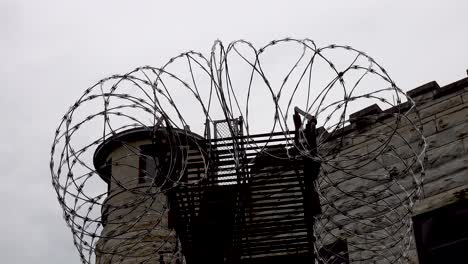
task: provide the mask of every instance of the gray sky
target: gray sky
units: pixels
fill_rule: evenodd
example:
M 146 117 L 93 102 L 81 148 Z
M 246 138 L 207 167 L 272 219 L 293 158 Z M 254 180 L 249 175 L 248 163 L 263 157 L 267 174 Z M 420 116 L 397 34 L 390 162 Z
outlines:
M 49 153 L 53 134 L 62 115 L 84 90 L 99 79 L 115 73 L 123 73 L 141 65 L 159 66 L 172 56 L 187 50 L 196 50 L 207 54 L 215 38 L 227 42 L 243 38 L 251 41 L 257 46 L 264 45 L 271 40 L 284 37 L 311 38 L 321 46 L 333 43 L 350 45 L 366 52 L 383 65 L 401 88 L 408 90 L 433 80 L 443 85 L 465 77 L 468 66 L 468 0 L 423 1 L 274 1 L 270 0 L 250 1 L 102 1 L 0 0 L 0 73 L 1 89 L 0 104 L 3 128 L 0 132 L 0 165 L 4 171 L 0 188 L 0 201 L 4 208 L 0 223 L 0 251 L 3 263 L 79 263 L 78 255 L 72 244 L 71 234 L 65 225 L 51 185 L 48 167 Z

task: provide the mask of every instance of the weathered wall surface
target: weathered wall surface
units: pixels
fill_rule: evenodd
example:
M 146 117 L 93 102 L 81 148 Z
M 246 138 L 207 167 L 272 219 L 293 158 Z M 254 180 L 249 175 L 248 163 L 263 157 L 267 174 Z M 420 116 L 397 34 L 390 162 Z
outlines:
M 141 147 L 153 143 L 148 139 L 141 139 L 128 142 L 112 150 L 106 158 L 107 162 L 112 164 L 111 175 L 109 183 L 108 195 L 102 206 L 102 216 L 103 228 L 96 246 L 96 264 L 108 264 L 119 263 L 123 264 L 138 263 L 159 263 L 161 255 L 163 262 L 169 264 L 176 263 L 178 250 L 175 230 L 169 226 L 169 205 L 168 198 L 164 192 L 151 178 L 155 176 L 154 172 L 145 172 L 145 168 L 140 168 Z M 186 160 L 188 165 L 193 164 L 193 159 L 198 160 L 202 159 L 199 149 L 189 144 L 177 148 L 186 150 L 189 156 L 180 158 Z M 177 180 L 181 169 L 174 165 L 169 176 L 170 180 L 166 182 L 169 186 L 171 180 Z M 197 168 L 197 177 L 205 177 L 205 170 Z M 146 174 L 147 181 L 140 182 L 140 173 Z M 188 183 L 195 183 L 198 179 L 188 179 Z
M 105 217 L 105 224 L 96 247 L 96 264 L 120 263 L 124 264 L 137 263 L 156 263 L 159 259 L 159 255 L 164 255 L 165 262 L 170 264 L 176 251 L 176 242 L 175 231 L 168 227 L 168 208 L 167 197 L 156 187 L 151 187 L 147 184 L 139 184 L 139 154 L 141 145 L 151 144 L 149 140 L 130 142 L 116 149 L 109 155 L 108 159 L 112 159 L 112 175 L 110 183 L 109 193 L 102 210 Z
M 327 134 L 322 135 L 319 151 L 326 161 L 322 164 L 323 171 L 319 182 L 322 198 L 323 213 L 317 228 L 317 236 L 323 245 L 333 242 L 338 237 L 347 239 L 351 263 L 390 263 L 394 261 L 405 263 L 418 263 L 414 243 L 410 241 L 412 234 L 409 228 L 411 216 L 421 211 L 439 207 L 455 199 L 433 199 L 438 195 L 449 194 L 453 188 L 463 189 L 468 182 L 468 77 L 443 88 L 432 82 L 412 90 L 408 94 L 416 101 L 417 109 L 410 112 L 408 120 L 396 120 L 386 111 L 379 113 L 371 109 L 364 109 L 354 115 L 355 121 L 345 129 L 345 136 L 334 139 L 326 139 Z M 424 165 L 425 170 L 424 181 L 421 183 L 421 170 L 411 151 L 419 151 L 422 146 L 418 139 L 417 130 L 409 124 L 418 120 L 418 114 L 421 120 L 422 132 L 427 141 L 427 150 Z M 422 197 L 413 211 L 404 205 L 412 206 L 411 193 L 419 183 L 422 184 L 422 192 L 415 195 Z M 337 154 L 331 148 L 337 145 L 337 140 L 342 140 L 343 145 Z M 401 253 L 406 245 L 410 245 L 411 250 L 408 256 Z M 388 136 L 395 127 L 397 133 L 390 138 Z

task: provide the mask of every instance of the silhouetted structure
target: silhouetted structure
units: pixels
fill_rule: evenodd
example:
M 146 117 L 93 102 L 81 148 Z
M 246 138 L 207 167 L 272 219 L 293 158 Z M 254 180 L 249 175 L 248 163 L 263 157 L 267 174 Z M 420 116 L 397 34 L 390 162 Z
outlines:
M 382 67 L 366 54 L 348 46 L 332 45 L 318 48 L 312 40 L 285 39 L 273 41 L 258 49 L 246 41 L 235 41 L 226 47 L 217 40 L 209 58 L 193 51 L 181 54 L 159 68 L 144 66 L 126 74 L 105 78 L 86 90 L 65 114 L 55 134 L 50 163 L 52 182 L 83 263 L 113 264 L 117 263 L 212 264 L 233 263 L 244 264 L 285 263 L 418 263 L 434 263 L 449 259 L 454 263 L 466 257 L 467 230 L 463 224 L 466 220 L 468 131 L 467 114 L 468 77 L 442 88 L 433 82 L 404 93 Z M 271 47 L 287 44 L 300 48 L 297 61 L 275 80 L 260 61 Z M 250 73 L 241 85 L 230 76 L 232 56 L 237 56 Z M 335 63 L 327 56 L 333 52 L 340 52 L 337 57 L 344 60 Z M 175 72 L 168 71 L 177 61 L 188 67 L 175 67 Z M 252 128 L 271 117 L 271 122 Z M 81 107 L 93 102 L 99 107 Z

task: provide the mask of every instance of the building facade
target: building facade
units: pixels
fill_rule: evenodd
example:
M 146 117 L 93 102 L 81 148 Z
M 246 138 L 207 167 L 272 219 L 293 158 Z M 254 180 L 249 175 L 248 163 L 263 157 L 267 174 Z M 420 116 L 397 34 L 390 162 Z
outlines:
M 232 186 L 266 186 L 277 193 L 268 194 L 260 188 L 256 194 L 253 190 L 243 191 L 247 200 L 240 212 L 218 210 L 238 203 L 234 200 L 203 208 L 200 190 L 184 189 L 187 196 L 176 198 L 170 190 L 174 182 L 193 183 L 204 180 L 209 172 L 206 141 L 200 136 L 179 131 L 168 133 L 163 131 L 156 133 L 158 137 L 142 130 L 127 131 L 106 142 L 95 152 L 94 163 L 99 173 L 109 186 L 108 196 L 102 210 L 104 228 L 96 249 L 96 263 L 184 263 L 200 263 L 200 255 L 185 259 L 182 254 L 204 250 L 194 247 L 193 237 L 188 239 L 190 228 L 197 229 L 196 237 L 203 237 L 202 228 L 214 227 L 204 235 L 215 241 L 211 245 L 219 254 L 209 264 L 239 253 L 238 263 L 258 263 L 238 252 L 243 246 L 255 247 L 255 243 L 242 241 L 283 241 L 274 246 L 289 248 L 285 251 L 269 249 L 262 251 L 269 259 L 283 257 L 281 261 L 288 261 L 287 254 L 300 256 L 307 248 L 292 240 L 313 233 L 316 247 L 314 251 L 319 262 L 331 263 L 441 263 L 441 259 L 450 259 L 449 263 L 465 263 L 468 259 L 466 251 L 468 247 L 468 229 L 465 224 L 468 219 L 468 97 L 468 77 L 440 88 L 434 81 L 409 91 L 408 95 L 416 102 L 417 108 L 409 109 L 404 103 L 396 108 L 382 110 L 376 104 L 351 115 L 349 125 L 341 129 L 340 133 L 330 134 L 325 129 L 317 129 L 317 151 L 322 160 L 320 176 L 315 183 L 320 197 L 320 216 L 315 217 L 312 230 L 304 229 L 292 231 L 286 228 L 277 233 L 249 235 L 239 238 L 231 233 L 213 232 L 217 229 L 235 228 L 238 222 L 214 226 L 239 212 L 248 220 L 237 226 L 248 227 L 250 221 L 285 221 L 306 214 L 302 208 L 296 209 L 304 203 L 303 191 L 299 186 L 284 190 L 277 178 L 268 177 L 276 172 L 285 177 L 292 174 L 274 158 L 285 160 L 287 149 L 279 145 L 277 149 L 272 148 L 268 158 L 264 158 L 268 151 L 256 154 L 259 158 L 244 168 L 249 180 L 237 181 L 230 179 L 230 185 L 213 187 L 210 192 L 218 199 L 230 200 L 228 192 L 242 192 Z M 209 224 L 189 223 L 207 210 L 216 210 L 224 216 Z M 263 210 L 265 201 L 273 201 L 290 207 Z M 182 204 L 195 209 L 192 214 L 176 214 L 183 209 L 168 210 Z M 231 240 L 239 239 L 239 248 L 220 243 L 226 235 Z M 396 111 L 410 111 L 405 120 L 396 120 Z M 276 211 L 286 212 L 283 220 L 269 216 Z M 425 149 L 424 155 L 414 155 L 416 150 Z M 420 132 L 426 140 L 421 142 Z M 191 220 L 181 219 L 188 215 Z

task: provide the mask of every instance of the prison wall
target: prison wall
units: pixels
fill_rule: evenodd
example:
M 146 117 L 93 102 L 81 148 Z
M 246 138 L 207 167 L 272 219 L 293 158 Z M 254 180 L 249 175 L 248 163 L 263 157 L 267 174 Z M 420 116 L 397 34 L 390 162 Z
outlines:
M 381 109 L 374 104 L 351 115 L 351 124 L 333 133 L 318 128 L 318 152 L 322 160 L 321 171 L 317 185 L 321 199 L 322 213 L 316 222 L 315 233 L 318 247 L 333 244 L 338 238 L 346 240 L 350 263 L 418 263 L 411 226 L 411 216 L 431 210 L 460 199 L 456 194 L 468 189 L 468 77 L 441 88 L 435 81 L 408 91 L 409 95 L 417 106 L 413 109 L 408 101 L 389 109 Z M 157 262 L 159 253 L 165 254 L 164 261 L 170 263 L 176 250 L 176 232 L 168 228 L 167 199 L 165 195 L 149 195 L 145 192 L 158 192 L 147 188 L 139 193 L 138 172 L 138 156 L 141 146 L 150 141 L 135 141 L 113 151 L 109 156 L 112 160 L 112 177 L 110 182 L 109 195 L 102 210 L 107 222 L 96 247 L 96 263 L 120 263 Z M 273 190 L 280 189 L 281 185 L 268 179 L 271 169 L 285 177 L 291 173 L 275 168 L 281 164 L 273 163 L 252 175 L 251 183 L 269 185 Z M 302 196 L 302 191 L 298 188 L 269 194 L 269 199 L 275 199 L 280 202 L 290 199 L 300 207 L 302 202 L 294 198 Z M 289 208 L 290 212 L 285 218 L 303 217 L 302 211 Z M 252 214 L 252 219 L 262 221 L 266 216 Z M 202 169 L 198 176 L 204 178 L 206 172 Z M 420 185 L 421 192 L 412 193 Z M 420 132 L 424 135 L 426 141 L 421 141 Z M 265 239 L 259 235 L 250 239 Z M 259 192 L 254 198 L 266 195 Z M 262 206 L 259 201 L 251 206 Z M 407 112 L 406 118 L 397 118 Z M 409 244 L 409 255 L 405 248 Z
M 393 108 L 382 110 L 375 105 L 351 115 L 351 124 L 334 134 L 329 134 L 326 130 L 322 130 L 318 137 L 320 154 L 323 160 L 322 171 L 318 184 L 321 196 L 322 214 L 316 228 L 317 237 L 319 244 L 328 245 L 339 237 L 347 240 L 350 263 L 418 263 L 411 226 L 411 217 L 419 213 L 440 207 L 457 199 L 453 194 L 468 188 L 468 77 L 446 86 L 441 87 L 435 82 L 431 82 L 409 91 L 408 95 L 416 102 L 416 108 L 410 108 L 408 102 Z M 396 114 L 406 112 L 408 118 L 398 119 Z M 425 154 L 416 159 L 416 154 L 425 148 Z M 421 192 L 411 193 L 417 186 L 421 186 Z M 410 246 L 409 255 L 404 254 L 406 245 Z M 420 140 L 419 131 L 424 135 L 426 142 Z M 419 199 L 413 207 L 413 201 Z

